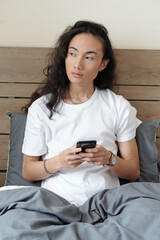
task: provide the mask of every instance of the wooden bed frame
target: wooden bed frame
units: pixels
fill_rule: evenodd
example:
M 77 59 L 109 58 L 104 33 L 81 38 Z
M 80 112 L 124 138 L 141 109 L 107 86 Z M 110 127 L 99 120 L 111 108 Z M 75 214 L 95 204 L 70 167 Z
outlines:
M 27 103 L 33 90 L 36 89 L 43 79 L 43 69 L 46 65 L 47 60 L 47 56 L 50 51 L 48 48 L 30 48 L 8 47 L 0 47 L 0 186 L 4 186 L 7 167 L 8 154 L 9 132 L 10 132 L 9 119 L 6 115 L 6 112 L 21 112 L 21 107 Z M 117 61 L 117 72 L 118 86 L 115 91 L 119 94 L 123 95 L 138 111 L 138 118 L 144 121 L 148 121 L 158 119 L 160 119 L 160 50 L 114 50 Z M 157 139 L 156 143 L 160 153 L 160 128 L 157 134 Z M 159 162 L 160 160 L 160 154 L 159 155 Z

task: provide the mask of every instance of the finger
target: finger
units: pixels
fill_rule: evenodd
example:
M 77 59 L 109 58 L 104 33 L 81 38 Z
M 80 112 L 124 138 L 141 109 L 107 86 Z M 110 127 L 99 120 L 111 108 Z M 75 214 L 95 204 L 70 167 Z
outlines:
M 74 168 L 79 166 L 81 164 L 79 163 L 77 164 L 73 164 L 67 167 L 70 168 Z
M 86 161 L 90 164 L 98 165 L 99 166 L 104 164 L 100 161 Z
M 99 161 L 102 165 L 103 163 L 103 158 L 98 156 L 99 157 L 95 157 L 89 158 L 90 157 L 87 158 L 83 158 L 83 161 L 85 159 L 86 161 L 91 162 L 98 163 Z
M 73 161 L 69 161 L 67 165 L 68 165 L 69 168 L 73 168 L 78 166 L 83 163 L 81 162 L 83 161 L 77 160 Z
M 87 148 L 89 149 L 85 149 L 85 152 L 89 153 L 93 153 L 91 152 L 96 153 L 97 153 L 101 151 L 102 150 L 98 147 L 94 148 L 89 148 L 91 149 Z
M 82 159 L 82 161 L 86 161 L 90 163 L 94 162 L 98 162 L 100 160 L 96 158 L 94 158 L 86 157 Z
M 68 151 L 68 155 L 73 155 L 82 151 L 82 149 L 80 148 L 69 148 Z
M 73 155 L 69 155 L 67 158 L 68 161 L 72 161 L 72 162 L 77 160 L 82 162 L 82 157 L 78 154 L 71 154 Z
M 80 153 L 79 155 L 83 157 L 83 158 L 87 158 L 85 157 L 90 158 L 98 158 L 99 157 L 99 153 L 94 152 L 96 153 L 90 152 L 92 153 Z
M 76 165 L 77 163 L 77 165 L 83 162 L 80 160 L 73 160 L 75 161 L 71 160 L 67 162 L 69 163 L 67 164 L 72 165 Z
M 103 165 L 103 163 L 98 161 L 99 162 L 94 162 L 94 164 L 99 166 L 102 165 Z
M 98 163 L 96 162 L 101 162 L 101 159 L 99 158 L 89 158 L 90 159 L 87 161 L 92 162 Z
M 86 157 L 82 159 L 83 162 L 94 163 L 96 161 L 93 161 L 89 158 Z

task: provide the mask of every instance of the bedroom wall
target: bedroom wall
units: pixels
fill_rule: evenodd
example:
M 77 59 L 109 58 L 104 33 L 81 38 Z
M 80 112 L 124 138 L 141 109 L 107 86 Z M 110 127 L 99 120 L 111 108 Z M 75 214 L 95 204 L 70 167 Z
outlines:
M 52 47 L 55 40 L 63 30 L 67 26 L 80 19 L 84 19 L 96 21 L 104 24 L 107 28 L 114 48 L 127 49 L 160 49 L 160 19 L 159 15 L 160 5 L 160 0 L 90 0 L 11 0 L 0 0 L 0 46 L 11 46 L 34 47 Z

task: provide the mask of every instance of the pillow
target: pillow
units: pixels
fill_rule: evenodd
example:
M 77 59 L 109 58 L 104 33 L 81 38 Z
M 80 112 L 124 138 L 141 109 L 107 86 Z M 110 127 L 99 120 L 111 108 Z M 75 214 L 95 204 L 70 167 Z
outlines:
M 160 120 L 152 120 L 154 121 L 149 121 L 143 122 L 139 125 L 136 131 L 136 139 L 138 147 L 139 152 L 140 166 L 140 176 L 138 180 L 136 181 L 141 182 L 159 182 L 159 178 L 158 159 L 158 152 L 155 141 L 156 141 L 156 132 L 160 123 Z
M 158 169 L 157 160 L 158 162 L 158 153 L 155 142 L 155 135 L 157 130 L 160 123 L 160 120 L 153 120 L 155 121 L 142 122 L 138 127 L 136 131 L 136 138 L 139 151 L 140 165 L 140 178 L 136 181 L 143 182 L 159 182 Z M 22 113 L 14 113 L 8 112 L 7 114 L 10 118 L 10 143 L 8 165 L 6 181 L 5 185 L 13 185 L 36 186 L 40 186 L 41 181 L 36 181 L 38 182 L 31 183 L 25 180 L 22 176 L 22 162 L 23 156 L 21 151 L 22 147 L 23 140 L 26 121 L 26 115 Z M 121 183 L 127 182 L 121 179 Z
M 22 176 L 22 169 L 23 155 L 21 151 L 22 147 L 23 140 L 25 127 L 26 121 L 26 115 L 22 113 L 15 113 L 7 112 L 7 114 L 10 118 L 10 136 L 9 149 L 8 166 L 6 180 L 5 184 L 6 186 L 11 185 L 16 185 L 21 186 L 19 185 L 28 186 L 39 186 L 41 185 L 41 181 L 36 181 L 38 182 L 31 183 L 25 180 Z

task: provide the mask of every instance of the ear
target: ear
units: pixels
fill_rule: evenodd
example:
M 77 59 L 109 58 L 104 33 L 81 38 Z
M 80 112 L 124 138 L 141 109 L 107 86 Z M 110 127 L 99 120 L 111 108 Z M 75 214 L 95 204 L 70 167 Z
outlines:
M 105 59 L 103 60 L 102 61 L 102 62 L 100 66 L 99 65 L 99 70 L 100 72 L 105 69 L 108 64 L 110 60 L 111 59 Z

